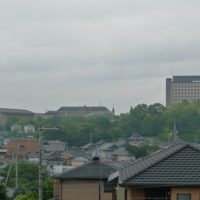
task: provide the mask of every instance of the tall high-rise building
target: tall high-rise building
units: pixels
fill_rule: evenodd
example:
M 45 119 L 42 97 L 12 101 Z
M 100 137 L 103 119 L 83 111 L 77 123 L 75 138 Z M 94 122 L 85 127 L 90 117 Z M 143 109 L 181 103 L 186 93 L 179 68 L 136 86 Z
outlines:
M 189 102 L 199 101 L 200 99 L 200 76 L 173 76 L 173 78 L 167 78 L 166 81 L 166 106 L 168 107 L 174 104 L 183 102 L 185 100 Z

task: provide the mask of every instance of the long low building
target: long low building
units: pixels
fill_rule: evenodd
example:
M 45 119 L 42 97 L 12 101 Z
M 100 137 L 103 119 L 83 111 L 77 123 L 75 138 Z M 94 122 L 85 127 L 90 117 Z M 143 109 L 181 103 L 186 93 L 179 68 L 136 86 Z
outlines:
M 24 156 L 26 156 L 30 154 L 38 153 L 39 151 L 39 144 L 38 140 L 31 138 L 27 138 L 23 139 L 17 139 L 8 141 L 6 147 L 6 152 L 8 156 L 14 155 L 13 154 L 13 153 L 23 157 Z
M 104 106 L 89 106 L 83 105 L 85 106 L 64 106 L 60 108 L 56 111 L 50 111 L 46 112 L 44 116 L 46 117 L 57 116 L 75 116 L 88 117 L 96 115 L 99 115 L 112 116 L 116 113 L 114 113 L 114 109 L 111 111 L 107 108 Z
M 18 118 L 25 118 L 23 119 L 31 118 L 29 119 L 33 118 L 34 114 L 34 113 L 28 110 L 20 109 L 16 109 L 4 108 L 0 108 L 0 125 L 4 126 L 9 119 L 13 117 Z

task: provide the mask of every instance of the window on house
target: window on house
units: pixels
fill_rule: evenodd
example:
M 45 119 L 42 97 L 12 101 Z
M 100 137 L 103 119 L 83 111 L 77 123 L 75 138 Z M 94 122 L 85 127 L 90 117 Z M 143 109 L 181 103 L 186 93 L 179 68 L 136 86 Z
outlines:
M 177 200 L 191 200 L 191 194 L 177 194 Z

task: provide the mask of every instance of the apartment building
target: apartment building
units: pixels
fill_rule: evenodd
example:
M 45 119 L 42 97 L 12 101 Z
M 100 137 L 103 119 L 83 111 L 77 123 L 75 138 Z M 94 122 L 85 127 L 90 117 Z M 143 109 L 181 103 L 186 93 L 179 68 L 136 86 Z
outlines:
M 0 125 L 4 126 L 6 124 L 9 119 L 15 117 L 13 118 L 24 119 L 30 119 L 34 117 L 34 113 L 28 110 L 18 109 L 2 108 L 0 108 Z
M 200 76 L 173 76 L 173 78 L 167 78 L 166 81 L 166 106 L 168 107 L 174 104 L 183 102 L 185 100 L 189 102 L 193 102 L 198 101 L 200 100 Z

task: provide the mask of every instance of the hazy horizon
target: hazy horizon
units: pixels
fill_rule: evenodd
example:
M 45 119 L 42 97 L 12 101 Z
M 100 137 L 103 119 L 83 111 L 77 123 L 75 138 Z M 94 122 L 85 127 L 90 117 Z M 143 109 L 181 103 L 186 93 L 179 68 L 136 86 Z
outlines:
M 130 107 L 142 103 L 150 104 L 159 102 L 165 105 L 165 79 L 174 75 L 199 75 L 200 51 L 200 24 L 199 1 L 195 0 L 191 2 L 184 0 L 170 1 L 163 1 L 155 0 L 151 1 L 117 0 L 72 0 L 35 0 L 14 0 L 0 1 L 0 20 L 1 24 L 0 33 L 0 74 L 1 108 L 15 108 L 26 109 L 36 112 L 43 112 L 47 110 L 55 110 L 62 106 L 96 106 L 101 105 L 110 108 L 114 107 L 117 113 L 129 112 Z

